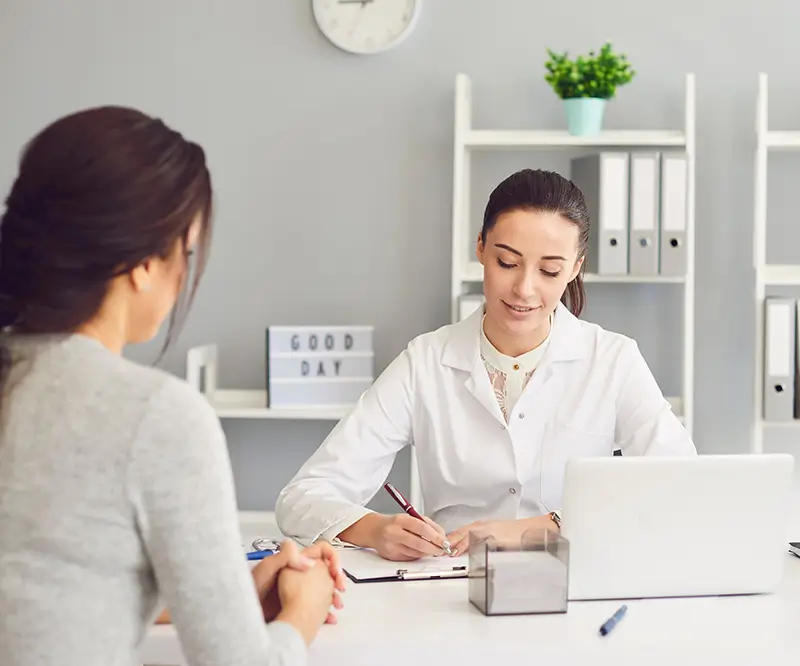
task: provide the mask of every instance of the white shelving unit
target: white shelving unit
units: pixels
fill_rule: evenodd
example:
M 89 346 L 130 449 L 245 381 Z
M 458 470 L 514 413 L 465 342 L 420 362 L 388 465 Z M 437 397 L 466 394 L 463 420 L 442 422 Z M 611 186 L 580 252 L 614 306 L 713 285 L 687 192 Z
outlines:
M 471 159 L 474 152 L 484 150 L 530 149 L 541 148 L 626 148 L 681 149 L 686 153 L 688 162 L 687 217 L 687 274 L 681 277 L 653 276 L 655 277 L 585 275 L 585 283 L 683 284 L 683 343 L 682 396 L 668 398 L 691 434 L 693 423 L 694 365 L 695 244 L 695 76 L 690 73 L 685 75 L 684 126 L 682 130 L 610 130 L 593 137 L 575 137 L 565 131 L 477 129 L 473 127 L 472 117 L 473 99 L 471 80 L 466 74 L 456 76 L 453 176 L 451 310 L 452 321 L 457 321 L 459 314 L 459 298 L 469 283 L 481 283 L 483 278 L 482 266 L 468 254 L 468 235 L 470 231 L 470 191 Z M 800 138 L 792 138 L 800 148 Z
M 773 286 L 800 286 L 800 265 L 768 264 L 766 256 L 767 212 L 767 176 L 768 154 L 770 150 L 800 151 L 800 131 L 776 131 L 768 129 L 768 74 L 760 73 L 758 84 L 756 122 L 756 136 L 754 213 L 753 260 L 755 272 L 755 339 L 754 412 L 752 446 L 752 453 L 763 453 L 764 428 L 768 426 L 785 427 L 800 427 L 800 420 L 773 423 L 764 419 L 764 395 L 764 313 L 767 288 Z

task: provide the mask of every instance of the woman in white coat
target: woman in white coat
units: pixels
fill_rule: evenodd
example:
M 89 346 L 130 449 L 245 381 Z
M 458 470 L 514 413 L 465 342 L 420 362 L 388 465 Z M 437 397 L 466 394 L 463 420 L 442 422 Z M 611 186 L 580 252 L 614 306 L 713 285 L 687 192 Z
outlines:
M 392 362 L 279 495 L 276 508 L 278 524 L 285 534 L 307 539 L 325 538 L 372 548 L 389 560 L 409 560 L 440 553 L 445 535 L 453 551 L 464 552 L 468 530 L 481 527 L 504 539 L 516 539 L 530 527 L 557 527 L 565 463 L 569 457 L 611 455 L 617 447 L 626 455 L 696 455 L 695 445 L 660 390 L 634 340 L 578 319 L 585 300 L 581 274 L 589 235 L 589 214 L 582 193 L 572 182 L 553 172 L 524 170 L 503 181 L 490 196 L 477 242 L 477 256 L 484 268 L 485 307 L 463 321 L 419 336 Z M 403 515 L 381 515 L 364 507 L 383 485 L 398 452 L 409 444 L 415 447 L 426 521 Z

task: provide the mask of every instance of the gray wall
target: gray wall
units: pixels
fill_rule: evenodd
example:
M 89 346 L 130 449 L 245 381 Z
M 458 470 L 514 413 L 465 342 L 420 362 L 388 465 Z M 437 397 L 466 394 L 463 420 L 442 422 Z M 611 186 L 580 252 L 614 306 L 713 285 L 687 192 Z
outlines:
M 760 69 L 771 74 L 772 125 L 800 129 L 796 34 L 800 5 L 784 0 L 766 0 L 738 10 L 730 2 L 674 0 L 656 11 L 649 3 L 626 0 L 543 3 L 520 0 L 427 0 L 416 34 L 397 51 L 374 57 L 350 57 L 327 43 L 313 24 L 310 0 L 69 0 L 5 0 L 0 6 L 0 88 L 3 98 L 0 132 L 0 186 L 8 187 L 22 143 L 52 118 L 76 108 L 103 103 L 131 104 L 163 117 L 207 147 L 219 204 L 213 257 L 190 321 L 165 367 L 182 375 L 187 346 L 214 341 L 221 346 L 223 388 L 263 387 L 263 331 L 268 324 L 370 323 L 376 326 L 377 370 L 381 370 L 411 337 L 448 322 L 453 86 L 457 71 L 472 75 L 476 98 L 475 124 L 498 128 L 563 128 L 562 107 L 542 79 L 546 47 L 584 51 L 610 38 L 629 55 L 640 75 L 607 109 L 607 128 L 681 127 L 685 71 L 697 74 L 697 315 L 696 439 L 702 452 L 743 452 L 749 447 L 752 394 L 752 280 L 751 255 L 755 92 Z M 673 394 L 679 390 L 680 287 L 590 285 L 587 318 L 637 337 L 664 391 Z M 321 441 L 331 424 L 302 422 L 225 422 L 242 508 L 270 508 L 280 487 Z M 770 259 L 800 263 L 793 185 L 798 165 L 794 156 L 772 161 Z M 541 166 L 565 170 L 569 153 L 543 151 L 482 156 L 475 163 L 473 207 L 477 217 L 491 187 L 519 166 Z M 769 435 L 768 448 L 791 448 L 791 430 Z M 151 361 L 157 349 L 151 344 L 128 352 L 134 358 Z

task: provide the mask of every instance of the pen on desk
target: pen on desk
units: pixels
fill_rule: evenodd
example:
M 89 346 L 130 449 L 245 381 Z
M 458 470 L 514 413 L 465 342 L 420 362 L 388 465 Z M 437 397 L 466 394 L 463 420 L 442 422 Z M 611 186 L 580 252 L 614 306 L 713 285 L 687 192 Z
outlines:
M 622 605 L 600 628 L 599 632 L 601 636 L 604 636 L 611 632 L 618 622 L 623 618 L 627 610 L 627 605 Z
M 409 515 L 425 522 L 424 519 L 410 503 L 406 499 L 392 484 L 387 482 L 384 486 L 385 489 L 405 512 Z M 448 555 L 452 555 L 452 553 L 449 542 L 444 538 L 441 547 Z M 427 541 L 432 542 L 424 537 L 420 537 Z

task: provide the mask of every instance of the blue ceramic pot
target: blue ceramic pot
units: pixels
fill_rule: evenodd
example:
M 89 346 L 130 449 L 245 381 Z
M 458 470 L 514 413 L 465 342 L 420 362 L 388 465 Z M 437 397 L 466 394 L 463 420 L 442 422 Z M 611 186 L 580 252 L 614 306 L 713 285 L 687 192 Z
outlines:
M 589 136 L 601 133 L 605 106 L 607 100 L 600 98 L 575 98 L 563 100 L 566 112 L 568 133 L 575 136 Z

